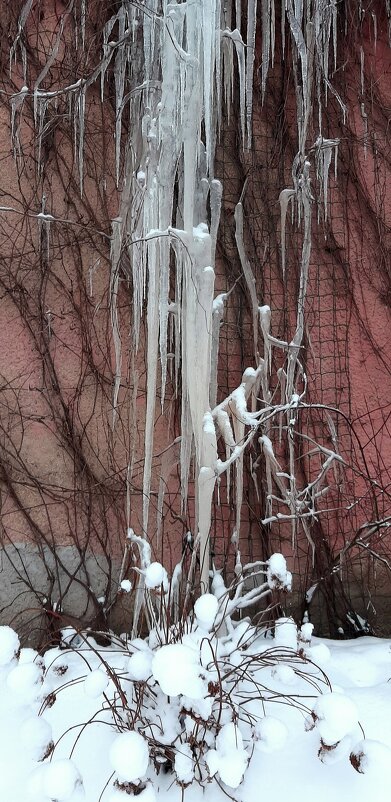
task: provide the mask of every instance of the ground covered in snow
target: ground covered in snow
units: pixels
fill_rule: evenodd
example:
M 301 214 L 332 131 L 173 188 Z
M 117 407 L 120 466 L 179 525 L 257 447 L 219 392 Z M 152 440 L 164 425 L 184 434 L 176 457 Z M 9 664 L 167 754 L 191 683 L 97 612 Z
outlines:
M 135 795 L 142 802 L 177 800 L 219 802 L 230 797 L 241 802 L 257 802 L 261 798 L 299 802 L 316 797 L 316 802 L 329 802 L 330 797 L 350 802 L 389 802 L 391 782 L 391 641 L 366 637 L 351 641 L 327 641 L 311 637 L 311 625 L 305 625 L 298 634 L 291 620 L 281 619 L 274 638 L 261 636 L 243 623 L 228 632 L 212 630 L 216 609 L 206 600 L 200 603 L 195 623 L 174 642 L 163 643 L 156 631 L 148 640 L 127 641 L 114 637 L 110 646 L 101 649 L 91 636 L 65 631 L 63 647 L 49 650 L 41 657 L 31 649 L 20 649 L 17 635 L 8 627 L 0 627 L 0 801 L 5 802 L 125 802 Z

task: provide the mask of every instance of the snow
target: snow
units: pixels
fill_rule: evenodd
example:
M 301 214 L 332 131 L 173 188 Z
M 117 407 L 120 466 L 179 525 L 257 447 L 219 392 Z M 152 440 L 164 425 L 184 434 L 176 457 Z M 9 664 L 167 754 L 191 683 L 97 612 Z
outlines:
M 378 779 L 380 773 L 384 773 L 388 780 L 391 781 L 391 749 L 384 744 L 376 740 L 371 739 L 359 740 L 351 752 L 350 759 L 358 772 L 364 774 L 372 775 L 375 780 Z
M 165 592 L 168 590 L 168 578 L 167 573 L 164 567 L 158 562 L 153 562 L 145 569 L 145 583 L 147 588 L 152 589 L 160 588 L 162 585 Z
M 358 710 L 350 698 L 342 694 L 333 692 L 320 696 L 312 710 L 312 716 L 323 743 L 329 746 L 336 744 L 357 727 L 358 719 Z
M 122 781 L 128 782 L 137 783 L 146 775 L 149 763 L 149 754 L 147 742 L 140 734 L 134 731 L 130 731 L 119 734 L 110 747 L 109 758 L 110 762 L 113 768 L 117 773 Z
M 96 669 L 88 674 L 84 682 L 84 691 L 86 695 L 92 699 L 98 698 L 107 688 L 109 684 L 109 679 L 105 671 L 100 669 Z
M 16 656 L 20 648 L 20 642 L 17 634 L 10 626 L 0 626 L 0 667 L 9 664 Z
M 305 626 L 297 652 L 294 623 L 285 617 L 276 627 L 276 635 L 292 645 L 289 649 L 253 628 L 247 641 L 245 620 L 218 639 L 194 622 L 181 642 L 161 645 L 159 638 L 147 640 L 116 640 L 111 647 L 97 649 L 84 638 L 76 649 L 51 649 L 44 654 L 44 682 L 19 681 L 11 688 L 7 678 L 19 667 L 33 666 L 35 680 L 42 676 L 41 659 L 33 650 L 24 650 L 0 671 L 0 799 L 9 802 L 80 802 L 98 802 L 122 802 L 127 782 L 135 784 L 141 802 L 180 802 L 182 786 L 189 801 L 223 802 L 228 792 L 240 802 L 258 802 L 260 785 L 279 799 L 285 798 L 287 785 L 291 802 L 313 797 L 316 788 L 317 802 L 327 802 L 334 797 L 356 802 L 388 802 L 391 760 L 391 701 L 389 680 L 391 676 L 391 641 L 365 637 L 350 641 L 320 640 Z M 86 683 L 106 684 L 112 670 L 116 673 L 118 687 L 110 680 L 102 695 L 86 694 Z M 324 666 L 309 661 L 308 652 L 316 654 L 326 651 L 328 658 Z M 158 747 L 164 771 L 156 772 L 154 755 Z M 218 683 L 225 676 L 226 695 L 222 698 Z M 54 694 L 50 705 L 41 704 L 48 694 Z M 167 748 L 173 767 L 163 754 Z M 120 687 L 125 695 L 122 701 L 118 694 Z
M 49 754 L 49 750 L 53 746 L 52 735 L 52 729 L 50 723 L 41 716 L 31 716 L 24 721 L 20 728 L 20 740 L 22 745 L 30 754 L 32 759 L 36 761 L 40 761 Z
M 28 663 L 20 664 L 11 670 L 7 678 L 7 684 L 10 691 L 14 692 L 17 697 L 22 701 L 29 701 L 33 702 L 37 699 L 42 688 L 43 675 L 41 666 L 34 663 Z
M 132 583 L 128 580 L 124 579 L 126 580 L 122 580 L 120 584 L 120 588 L 124 593 L 128 593 L 131 591 L 132 587 Z
M 27 785 L 28 799 L 34 802 L 80 802 L 85 799 L 84 791 L 80 774 L 74 762 L 68 759 L 61 759 L 40 766 L 33 771 L 28 779 Z
M 218 772 L 222 781 L 230 788 L 236 789 L 240 784 L 248 764 L 249 756 L 243 746 L 243 740 L 242 735 L 239 729 L 232 721 L 223 725 L 216 739 L 216 749 L 208 752 L 206 756 L 206 761 L 212 774 Z
M 30 754 L 32 759 L 37 761 L 41 760 L 48 755 L 53 744 L 52 729 L 49 723 L 41 716 L 30 716 L 22 724 L 19 731 L 21 744 Z
M 190 745 L 186 743 L 185 744 L 181 744 L 176 753 L 174 766 L 176 775 L 179 782 L 186 784 L 191 783 L 194 778 L 194 760 Z
M 288 730 L 285 724 L 277 718 L 270 716 L 266 716 L 255 724 L 253 732 L 254 743 L 257 750 L 268 753 L 280 750 L 285 744 L 288 737 Z
M 299 634 L 299 640 L 304 643 L 306 644 L 310 644 L 311 642 L 312 634 L 314 629 L 314 625 L 309 622 L 305 622 L 307 623 L 302 624 Z
M 188 646 L 181 644 L 170 644 L 161 647 L 156 653 L 152 661 L 152 668 L 153 676 L 159 684 L 163 692 L 169 696 L 175 696 L 183 694 L 194 699 L 200 699 L 207 693 L 205 683 L 201 678 L 202 669 L 197 652 Z
M 283 555 L 279 553 L 275 553 L 268 559 L 268 564 L 267 579 L 270 587 L 274 589 L 279 589 L 283 588 L 290 590 L 292 583 L 292 577 L 291 572 L 288 571 L 286 561 Z
M 219 602 L 215 595 L 206 593 L 197 599 L 194 606 L 194 610 L 197 622 L 200 627 L 208 631 L 210 631 L 213 627 L 219 607 Z
M 52 800 L 56 800 L 56 802 L 65 802 L 72 799 L 72 802 L 75 798 L 74 791 L 82 785 L 81 776 L 75 764 L 71 760 L 64 759 L 51 762 L 45 766 L 45 770 L 43 774 L 42 787 L 44 794 Z
M 127 666 L 127 670 L 130 678 L 134 681 L 142 682 L 148 680 L 152 673 L 152 652 L 143 651 L 139 651 L 133 653 L 129 659 Z
M 297 631 L 295 623 L 292 618 L 282 617 L 275 621 L 275 645 L 279 647 L 291 649 L 297 651 Z

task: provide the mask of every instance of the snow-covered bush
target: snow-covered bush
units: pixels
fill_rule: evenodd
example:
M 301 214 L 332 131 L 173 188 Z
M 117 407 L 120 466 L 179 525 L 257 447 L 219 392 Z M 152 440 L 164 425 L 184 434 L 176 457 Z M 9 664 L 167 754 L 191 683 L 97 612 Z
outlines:
M 20 649 L 18 637 L 9 627 L 0 632 L 0 660 L 4 687 L 12 694 L 22 719 L 19 731 L 20 743 L 35 767 L 28 779 L 26 789 L 30 802 L 78 802 L 85 798 L 82 767 L 78 765 L 79 746 L 90 753 L 97 724 L 105 739 L 106 780 L 98 795 L 102 802 L 119 802 L 135 795 L 142 802 L 155 802 L 156 777 L 162 770 L 183 790 L 196 783 L 202 788 L 215 781 L 230 795 L 244 780 L 253 760 L 268 760 L 271 753 L 285 749 L 292 735 L 284 710 L 288 704 L 306 718 L 306 728 L 320 737 L 314 745 L 323 764 L 348 759 L 359 773 L 369 773 L 373 765 L 388 763 L 389 751 L 384 744 L 362 739 L 356 706 L 343 692 L 333 689 L 322 668 L 310 659 L 323 644 L 312 645 L 312 624 L 304 623 L 299 632 L 292 618 L 280 617 L 272 630 L 254 628 L 250 619 L 234 620 L 242 603 L 279 585 L 286 588 L 292 582 L 282 555 L 277 555 L 257 568 L 267 579 L 254 590 L 245 591 L 242 571 L 236 586 L 227 589 L 218 571 L 212 577 L 212 592 L 195 601 L 194 612 L 177 624 L 169 625 L 162 615 L 169 610 L 170 583 L 167 575 L 155 563 L 145 595 L 155 624 L 145 639 L 110 635 L 111 643 L 98 649 L 91 633 L 65 630 L 60 647 L 48 650 L 42 658 L 36 651 Z M 62 706 L 62 699 L 67 699 L 74 688 L 79 704 Z M 76 719 L 78 706 L 86 711 L 78 724 Z

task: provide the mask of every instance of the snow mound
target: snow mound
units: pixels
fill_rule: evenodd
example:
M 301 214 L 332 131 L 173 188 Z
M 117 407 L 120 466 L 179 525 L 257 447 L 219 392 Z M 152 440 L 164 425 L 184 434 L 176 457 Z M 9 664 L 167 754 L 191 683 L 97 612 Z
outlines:
M 210 631 L 213 627 L 219 607 L 219 602 L 215 595 L 208 593 L 206 593 L 196 600 L 194 608 L 195 614 L 198 625 L 203 629 Z
M 169 644 L 158 649 L 152 661 L 152 673 L 164 693 L 169 696 L 185 695 L 195 699 L 200 699 L 207 695 L 207 686 L 201 676 L 202 668 L 196 651 L 183 644 Z
M 241 782 L 248 765 L 249 756 L 243 746 L 243 740 L 241 732 L 233 722 L 229 722 L 222 727 L 216 739 L 216 749 L 209 750 L 206 755 L 206 761 L 211 777 L 218 772 L 222 781 L 230 788 L 237 788 Z
M 24 721 L 20 728 L 20 740 L 22 745 L 28 752 L 31 756 L 33 760 L 40 761 L 44 759 L 49 753 L 53 745 L 51 724 L 40 716 L 31 716 Z
M 50 799 L 53 802 L 81 802 L 85 797 L 81 776 L 79 771 L 72 760 L 65 759 L 60 759 L 40 766 L 32 772 L 29 778 L 27 789 L 30 799 L 34 799 L 37 802 L 45 802 Z
M 331 653 L 329 649 L 326 644 L 322 643 L 317 644 L 306 648 L 305 650 L 305 654 L 312 662 L 321 667 L 325 665 L 329 662 L 331 657 Z
M 27 647 L 22 649 L 21 647 L 18 660 L 20 666 L 22 664 L 35 662 L 39 664 L 39 665 L 43 665 L 43 661 L 39 654 L 36 650 L 32 648 Z
M 0 667 L 6 666 L 15 658 L 19 651 L 20 647 L 20 643 L 19 638 L 15 631 L 10 626 L 0 626 Z
M 330 746 L 336 744 L 352 731 L 356 728 L 358 720 L 358 712 L 354 703 L 346 696 L 340 693 L 326 693 L 319 697 L 312 711 L 313 719 L 321 737 L 323 744 Z
M 356 744 L 350 755 L 350 761 L 358 773 L 372 775 L 375 777 L 380 774 L 390 779 L 391 775 L 391 749 L 380 741 L 369 739 L 364 739 Z
M 295 681 L 296 676 L 294 670 L 291 666 L 283 664 L 278 664 L 272 671 L 272 676 L 280 682 L 285 685 L 292 685 Z
M 276 553 L 271 556 L 267 562 L 267 580 L 271 589 L 283 589 L 289 591 L 291 590 L 292 582 L 292 574 L 287 569 L 286 561 L 284 557 L 281 553 Z
M 153 589 L 160 588 L 162 585 L 164 591 L 167 592 L 168 588 L 168 577 L 166 569 L 158 562 L 152 562 L 145 570 L 145 584 L 148 589 Z
M 194 760 L 191 748 L 188 742 L 180 745 L 176 753 L 174 766 L 178 782 L 185 784 L 190 784 L 194 778 Z
M 97 669 L 90 672 L 87 676 L 84 682 L 84 691 L 86 695 L 90 698 L 94 699 L 99 697 L 107 688 L 109 683 L 109 679 L 105 671 L 101 669 Z
M 134 681 L 143 682 L 147 681 L 152 676 L 152 653 L 148 651 L 142 651 L 136 652 L 131 655 L 127 664 L 127 669 L 130 679 Z
M 146 740 L 138 733 L 134 731 L 128 731 L 122 733 L 116 737 L 110 748 L 109 755 L 110 762 L 113 768 L 117 773 L 122 781 L 133 783 L 139 782 L 145 775 L 147 771 L 149 763 L 149 752 Z
M 45 766 L 45 771 L 43 777 L 43 792 L 52 800 L 56 800 L 56 802 L 65 802 L 75 798 L 74 793 L 76 789 L 82 790 L 82 782 L 80 774 L 76 766 L 71 760 L 65 759 L 53 761 Z
M 286 742 L 288 735 L 288 730 L 285 724 L 277 718 L 270 716 L 266 716 L 254 725 L 253 736 L 255 746 L 258 750 L 266 753 L 270 753 L 282 749 Z
M 10 671 L 7 678 L 7 684 L 9 689 L 14 692 L 20 701 L 27 702 L 34 701 L 37 699 L 42 688 L 43 676 L 42 667 L 36 663 L 25 663 L 17 666 Z
M 274 644 L 276 647 L 292 649 L 292 650 L 297 651 L 297 628 L 293 619 L 288 617 L 281 617 L 275 621 L 275 631 Z

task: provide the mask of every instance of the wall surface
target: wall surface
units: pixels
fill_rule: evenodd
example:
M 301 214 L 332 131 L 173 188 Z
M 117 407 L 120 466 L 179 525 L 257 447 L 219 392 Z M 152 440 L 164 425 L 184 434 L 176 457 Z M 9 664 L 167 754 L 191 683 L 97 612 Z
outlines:
M 61 91 L 92 71 L 101 57 L 102 22 L 112 11 L 110 3 L 90 3 L 85 32 L 87 46 L 75 48 L 74 30 L 79 24 L 80 5 L 51 0 L 33 2 L 21 36 L 17 22 L 24 4 L 0 0 L 1 63 L 0 128 L 0 481 L 2 557 L 0 584 L 0 619 L 46 632 L 58 612 L 103 626 L 105 609 L 120 628 L 125 625 L 124 594 L 117 594 L 119 581 L 130 574 L 135 558 L 125 537 L 129 526 L 141 535 L 146 398 L 146 323 L 142 323 L 139 349 L 134 348 L 131 270 L 124 247 L 115 301 L 123 355 L 116 413 L 112 413 L 115 372 L 111 267 L 112 223 L 121 212 L 121 195 L 116 183 L 114 70 L 107 70 L 102 103 L 98 81 L 85 94 L 85 115 L 80 116 L 80 95 Z M 371 12 L 358 21 L 355 1 L 340 12 L 337 66 L 323 119 L 323 138 L 339 139 L 337 176 L 331 165 L 327 204 L 314 201 L 312 246 L 306 302 L 302 360 L 308 380 L 307 400 L 316 406 L 300 416 L 300 429 L 305 435 L 338 450 L 344 461 L 329 474 L 329 494 L 319 502 L 325 513 L 312 519 L 309 532 L 299 528 L 294 545 L 290 523 L 263 524 L 266 489 L 261 447 L 254 445 L 246 463 L 241 528 L 243 556 L 250 559 L 266 557 L 272 547 L 286 552 L 296 575 L 295 613 L 303 613 L 307 588 L 318 585 L 313 604 L 323 615 L 333 593 L 346 612 L 352 595 L 360 613 L 382 628 L 384 600 L 391 594 L 389 539 L 383 521 L 390 515 L 391 449 L 390 426 L 391 398 L 390 347 L 391 156 L 389 132 L 391 101 L 391 52 L 383 3 L 371 3 Z M 271 306 L 273 336 L 289 342 L 295 333 L 301 240 L 296 221 L 287 218 L 285 276 L 281 268 L 281 223 L 279 193 L 291 184 L 291 167 L 297 148 L 295 90 L 288 49 L 283 60 L 281 36 L 277 25 L 276 51 L 263 100 L 260 85 L 262 46 L 260 29 L 256 43 L 252 150 L 241 148 L 236 93 L 230 117 L 225 113 L 216 154 L 215 175 L 223 181 L 224 192 L 216 268 L 216 293 L 230 291 L 221 328 L 217 402 L 240 384 L 243 369 L 254 364 L 250 298 L 235 244 L 234 210 L 243 196 L 246 247 L 260 304 Z M 180 410 L 176 394 L 182 377 L 169 367 L 165 400 L 161 407 L 159 386 L 156 399 L 149 530 L 154 556 L 174 566 L 184 550 L 191 557 L 188 535 L 194 524 L 194 489 L 191 484 L 186 508 L 181 508 L 179 462 Z M 211 535 L 214 560 L 232 569 L 231 536 L 237 519 L 223 480 L 219 505 L 216 494 Z M 314 198 L 322 197 L 319 167 L 322 152 L 310 147 L 320 135 L 316 111 L 308 134 Z M 298 463 L 304 481 L 319 471 L 319 457 L 304 440 Z M 32 87 L 39 80 L 56 95 L 55 101 L 38 101 Z M 275 352 L 270 374 L 272 385 L 284 357 Z M 81 123 L 83 127 L 83 189 L 80 183 Z M 287 455 L 282 444 L 279 458 L 283 464 Z M 258 480 L 253 482 L 253 464 L 257 464 Z M 349 109 L 345 120 L 340 97 Z M 25 52 L 28 75 L 22 75 Z

